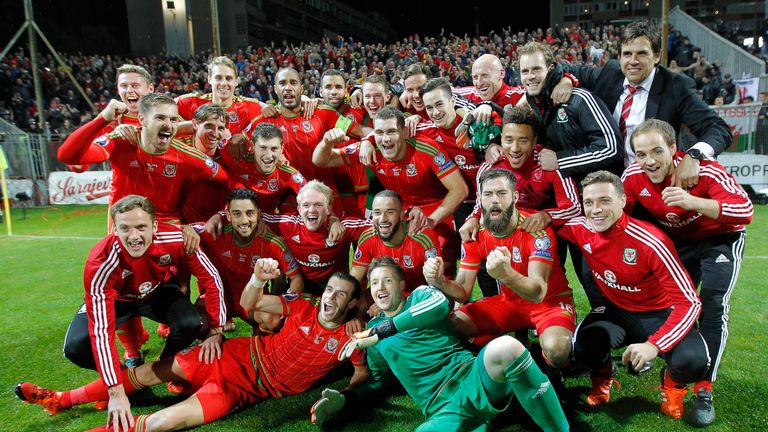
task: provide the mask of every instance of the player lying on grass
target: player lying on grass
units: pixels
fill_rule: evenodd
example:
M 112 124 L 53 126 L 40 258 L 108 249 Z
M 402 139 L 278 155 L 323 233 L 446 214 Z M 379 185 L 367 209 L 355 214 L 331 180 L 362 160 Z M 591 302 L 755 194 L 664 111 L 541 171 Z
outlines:
M 341 392 L 325 388 L 320 399 L 312 408 L 312 421 L 321 424 L 344 408 L 373 401 L 373 395 L 395 376 L 401 383 L 427 419 L 416 431 L 445 431 L 486 430 L 492 419 L 509 405 L 513 394 L 517 396 L 521 404 L 539 426 L 548 431 L 567 431 L 569 426 L 554 390 L 522 344 L 510 336 L 497 337 L 481 350 L 477 357 L 462 347 L 448 318 L 451 310 L 449 300 L 436 288 L 424 286 L 415 289 L 407 299 L 402 295 L 405 285 L 402 268 L 391 258 L 386 256 L 371 262 L 368 276 L 374 301 L 383 312 L 371 320 L 366 331 L 357 334 L 340 352 L 341 358 L 358 353 L 360 349 L 366 349 L 372 380 L 356 389 L 347 389 Z
M 280 332 L 266 336 L 238 337 L 224 341 L 219 356 L 204 355 L 199 346 L 184 351 L 173 357 L 146 364 L 134 369 L 122 369 L 125 392 L 130 394 L 145 387 L 171 381 L 188 381 L 195 390 L 186 400 L 152 414 L 133 416 L 129 410 L 116 411 L 110 403 L 108 424 L 93 431 L 164 431 L 193 427 L 219 419 L 234 410 L 271 397 L 277 398 L 305 391 L 326 374 L 344 362 L 339 350 L 352 340 L 344 331 L 348 311 L 356 306 L 360 293 L 360 286 L 356 279 L 345 273 L 335 273 L 330 279 L 320 299 L 290 293 L 282 296 L 264 295 L 265 285 L 280 274 L 278 261 L 263 257 L 256 262 L 253 276 L 241 296 L 241 305 L 248 310 L 285 315 L 285 323 Z M 16 395 L 26 402 L 42 405 L 53 414 L 79 404 L 106 399 L 108 390 L 101 379 L 80 388 L 63 392 L 46 389 L 27 382 L 17 384 Z M 351 358 L 356 370 L 350 381 L 350 388 L 366 380 L 369 375 L 362 352 L 356 350 Z

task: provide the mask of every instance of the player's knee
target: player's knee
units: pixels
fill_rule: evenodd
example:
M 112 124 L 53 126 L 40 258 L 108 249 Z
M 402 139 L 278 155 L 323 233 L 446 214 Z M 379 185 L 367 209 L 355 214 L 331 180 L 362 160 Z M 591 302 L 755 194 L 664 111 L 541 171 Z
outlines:
M 571 359 L 572 347 L 571 338 L 567 337 L 560 337 L 558 338 L 541 338 L 540 343 L 542 348 L 543 354 L 550 365 L 556 368 L 562 368 L 568 365 Z
M 485 355 L 487 359 L 496 364 L 505 365 L 511 364 L 513 362 L 524 353 L 526 349 L 522 343 L 510 336 L 504 335 L 492 340 L 485 348 Z
M 696 381 L 702 378 L 706 373 L 709 367 L 709 358 L 704 354 L 694 350 L 682 350 L 669 357 L 668 369 L 673 379 L 681 383 L 687 383 Z

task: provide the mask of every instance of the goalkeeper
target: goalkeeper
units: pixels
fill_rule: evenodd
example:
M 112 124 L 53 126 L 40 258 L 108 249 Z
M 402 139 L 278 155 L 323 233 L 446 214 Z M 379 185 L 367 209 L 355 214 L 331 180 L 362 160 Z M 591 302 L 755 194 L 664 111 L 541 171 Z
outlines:
M 393 373 L 426 416 L 426 420 L 416 431 L 449 431 L 486 430 L 495 415 L 506 409 L 514 393 L 524 408 L 541 428 L 547 431 L 566 431 L 569 427 L 555 392 L 544 374 L 540 371 L 523 345 L 510 336 L 498 337 L 484 347 L 476 357 L 462 347 L 452 328 L 448 317 L 451 309 L 447 298 L 436 288 L 420 286 L 406 299 L 402 293 L 404 287 L 403 270 L 392 258 L 386 256 L 372 261 L 368 273 L 373 299 L 383 312 L 371 320 L 366 331 L 358 334 L 339 351 L 341 358 L 352 355 L 356 350 L 365 348 L 372 379 L 358 387 L 340 392 L 329 389 L 323 390 L 321 399 L 312 407 L 312 422 L 321 425 L 345 408 L 353 408 L 374 400 L 373 396 L 389 381 Z

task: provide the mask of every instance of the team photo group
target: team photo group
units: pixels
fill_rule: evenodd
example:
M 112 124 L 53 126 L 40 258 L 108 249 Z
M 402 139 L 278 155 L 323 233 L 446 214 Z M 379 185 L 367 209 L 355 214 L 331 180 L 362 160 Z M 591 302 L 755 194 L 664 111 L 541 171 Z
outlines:
M 168 96 L 144 64 L 124 64 L 115 70 L 116 95 L 94 119 L 76 128 L 56 151 L 59 160 L 77 173 L 108 162 L 112 173 L 108 226 L 103 239 L 84 252 L 83 304 L 72 298 L 73 316 L 64 341 L 64 360 L 93 371 L 93 381 L 72 389 L 50 389 L 45 382 L 19 382 L 16 397 L 56 415 L 83 403 L 106 411 L 105 421 L 93 431 L 171 431 L 207 424 L 265 399 L 286 397 L 327 385 L 329 376 L 347 377 L 345 389 L 325 388 L 311 407 L 291 414 L 322 427 L 344 428 L 345 416 L 381 405 L 392 392 L 406 392 L 423 416 L 417 431 L 487 431 L 498 414 L 513 409 L 546 432 L 571 430 L 563 401 L 568 379 L 588 374 L 592 386 L 579 397 L 588 409 L 598 410 L 622 397 L 615 376 L 619 367 L 659 385 L 657 393 L 644 395 L 666 416 L 700 428 L 716 423 L 717 374 L 727 344 L 730 298 L 737 283 L 753 208 L 749 196 L 716 159 L 734 141 L 728 125 L 698 96 L 692 78 L 661 66 L 661 30 L 651 21 L 638 20 L 621 27 L 616 57 L 596 65 L 563 62 L 543 34 L 513 47 L 521 86 L 505 83 L 506 62 L 494 53 L 471 49 L 471 85 L 459 86 L 443 71 L 416 60 L 395 77 L 374 68 L 358 78 L 343 67 L 319 70 L 317 90 L 305 87 L 304 70 L 281 58 L 271 83 L 276 105 L 241 95 L 242 65 L 230 56 L 210 57 L 207 67 L 208 92 Z M 159 384 L 180 397 L 158 412 L 136 415 L 132 394 Z M 142 347 L 151 338 L 164 338 L 160 355 L 145 356 Z M 696 138 L 692 146 L 677 141 L 683 127 Z M 574 292 L 587 303 L 577 318 Z M 226 337 L 237 328 L 247 328 L 249 336 Z M 149 335 L 142 318 L 160 324 Z

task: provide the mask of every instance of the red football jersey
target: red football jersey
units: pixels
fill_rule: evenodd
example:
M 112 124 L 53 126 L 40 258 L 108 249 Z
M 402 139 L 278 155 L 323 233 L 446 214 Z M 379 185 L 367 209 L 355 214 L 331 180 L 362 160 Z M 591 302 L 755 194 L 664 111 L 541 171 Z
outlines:
M 181 200 L 182 204 L 181 211 L 182 216 L 181 221 L 184 223 L 190 223 L 200 221 L 205 221 L 225 207 L 226 203 L 226 196 L 229 190 L 235 187 L 232 183 L 224 184 L 220 182 L 203 179 L 199 179 L 194 181 L 189 181 L 182 189 L 182 195 Z M 195 148 L 193 140 L 195 136 L 186 136 L 177 139 L 182 143 L 190 147 Z M 217 153 L 210 158 L 214 161 L 220 163 L 220 155 Z M 231 181 L 233 176 L 228 175 Z
M 274 124 L 280 128 L 283 133 L 283 154 L 290 164 L 309 179 L 319 179 L 336 191 L 336 187 L 333 175 L 333 169 L 327 168 L 319 168 L 312 163 L 312 155 L 316 147 L 328 130 L 338 127 L 348 133 L 355 127 L 355 123 L 347 118 L 342 116 L 330 107 L 321 104 L 316 110 L 312 118 L 308 120 L 304 118 L 302 112 L 290 117 L 281 114 L 273 118 L 256 117 L 244 131 L 250 136 L 250 132 L 256 124 L 264 122 Z
M 155 291 L 178 274 L 182 266 L 197 278 L 201 293 L 205 292 L 206 310 L 213 322 L 221 326 L 225 324 L 227 311 L 224 299 L 223 285 L 218 272 L 205 254 L 199 248 L 193 255 L 187 255 L 184 251 L 182 234 L 180 229 L 172 225 L 160 223 L 150 246 L 142 257 L 134 258 L 123 251 L 119 238 L 113 234 L 106 237 L 94 246 L 89 255 L 84 269 L 85 306 L 88 319 L 92 345 L 98 371 L 107 386 L 111 387 L 121 383 L 120 360 L 115 343 L 115 322 L 114 301 L 144 302 L 151 299 Z
M 308 295 L 286 294 L 280 297 L 283 303 L 283 316 L 286 316 L 285 323 L 278 333 L 253 338 L 253 354 L 251 359 L 264 378 L 263 384 L 275 398 L 303 392 L 341 363 L 338 359 L 339 350 L 351 339 L 346 333 L 344 324 L 330 329 L 318 321 L 318 307 L 320 299 Z M 355 350 L 351 358 L 353 365 L 362 366 L 366 365 L 365 356 L 362 350 Z
M 242 132 L 249 123 L 255 118 L 261 115 L 262 108 L 258 100 L 240 96 L 233 96 L 233 102 L 230 106 L 225 108 L 228 114 L 229 118 L 228 128 L 232 135 Z M 200 95 L 191 93 L 177 97 L 176 100 L 179 116 L 185 120 L 192 120 L 195 112 L 202 105 L 213 102 L 213 97 L 211 93 Z
M 393 244 L 383 241 L 376 233 L 374 227 L 369 228 L 360 236 L 353 260 L 352 265 L 367 268 L 375 257 L 390 256 L 403 267 L 406 285 L 404 293 L 407 297 L 414 289 L 427 284 L 422 269 L 427 258 L 440 256 L 440 250 L 437 235 L 432 229 L 425 229 L 419 234 L 413 235 L 407 234 L 407 226 L 405 226 L 406 236 L 400 244 Z
M 112 122 L 103 127 L 99 135 L 103 135 L 107 134 L 111 132 L 119 125 L 125 124 L 140 127 L 141 123 L 138 116 L 132 116 L 129 114 L 123 114 L 117 122 Z M 71 171 L 79 173 L 87 171 L 90 167 L 90 164 L 71 164 L 67 166 Z
M 660 230 L 651 224 L 639 221 L 624 214 L 611 228 L 602 233 L 594 231 L 585 217 L 574 218 L 558 230 L 559 235 L 580 247 L 601 292 L 611 302 L 621 308 L 633 312 L 657 311 L 673 308 L 667 320 L 648 340 L 659 348 L 662 353 L 670 350 L 687 334 L 700 314 L 701 303 L 689 276 L 683 267 L 669 238 Z
M 399 161 L 393 162 L 386 159 L 379 153 L 377 157 L 378 161 L 371 168 L 387 189 L 396 191 L 402 195 L 404 210 L 417 206 L 421 207 L 424 214 L 428 215 L 442 203 L 447 191 L 440 180 L 458 169 L 438 144 L 428 138 L 418 137 L 406 139 L 407 152 L 405 156 Z M 358 142 L 345 147 L 342 155 L 345 165 L 359 165 L 359 147 Z
M 223 234 L 216 239 L 204 230 L 203 224 L 195 224 L 195 228 L 201 238 L 201 246 L 220 273 L 224 286 L 228 308 L 231 316 L 247 317 L 247 312 L 239 304 L 241 295 L 253 272 L 254 265 L 259 258 L 272 258 L 279 262 L 280 272 L 291 278 L 299 272 L 298 265 L 283 239 L 277 235 L 267 232 L 260 236 L 256 236 L 247 244 L 239 245 L 235 239 L 231 223 L 225 226 Z
M 517 179 L 516 190 L 520 196 L 515 206 L 520 209 L 529 210 L 533 213 L 537 211 L 545 211 L 551 218 L 554 225 L 562 225 L 572 218 L 581 215 L 580 196 L 575 182 L 570 177 L 563 177 L 559 171 L 543 171 L 537 161 L 539 152 L 543 146 L 537 144 L 533 154 L 518 170 L 512 167 L 505 155 L 492 165 L 484 161 L 477 173 L 477 179 L 486 171 L 492 169 L 502 169 L 512 172 Z M 481 205 L 480 188 L 478 183 L 476 187 L 477 191 L 474 210 L 467 218 L 480 218 L 482 212 Z
M 299 216 L 286 216 L 272 215 L 264 213 L 262 216 L 264 221 L 269 224 L 270 228 L 283 237 L 307 280 L 318 283 L 325 283 L 335 271 L 349 271 L 349 256 L 350 246 L 353 241 L 357 241 L 364 231 L 373 225 L 370 220 L 366 220 L 347 218 L 341 220 L 346 230 L 343 238 L 335 243 L 327 241 L 328 233 L 327 226 L 314 232 L 308 230 Z
M 500 88 L 491 100 L 491 102 L 495 103 L 503 108 L 507 105 L 515 106 L 525 95 L 525 89 L 522 85 L 514 86 L 510 86 L 503 82 Z M 479 104 L 485 102 L 481 97 L 479 91 L 473 86 L 468 86 L 455 89 L 456 93 L 473 102 Z
M 718 162 L 705 160 L 699 163 L 699 183 L 688 191 L 691 195 L 702 198 L 717 200 L 720 204 L 720 213 L 717 219 L 712 219 L 692 210 L 686 210 L 680 207 L 667 205 L 662 198 L 662 191 L 670 185 L 670 177 L 657 184 L 653 183 L 637 162 L 630 165 L 625 171 L 622 177 L 627 198 L 626 212 L 630 214 L 637 203 L 645 207 L 656 220 L 658 225 L 675 241 L 683 241 L 698 240 L 724 233 L 743 230 L 745 225 L 751 222 L 753 214 L 752 204 L 747 194 L 732 176 Z M 674 158 L 675 167 L 679 164 L 685 154 L 679 151 Z
M 459 269 L 478 270 L 481 264 L 496 247 L 507 247 L 512 255 L 511 265 L 514 270 L 524 276 L 528 276 L 528 268 L 529 262 L 534 261 L 542 262 L 551 266 L 551 272 L 548 280 L 546 296 L 543 301 L 557 301 L 558 297 L 566 297 L 570 299 L 572 292 L 564 272 L 561 267 L 557 251 L 557 239 L 550 227 L 533 233 L 519 229 L 520 224 L 531 214 L 517 209 L 517 218 L 516 227 L 513 232 L 503 237 L 497 237 L 485 228 L 481 228 L 477 236 L 477 241 L 469 242 L 462 242 L 462 250 Z M 521 303 L 531 303 L 521 297 L 513 290 L 502 284 L 502 294 L 511 301 Z
M 177 221 L 181 219 L 181 204 L 180 199 L 183 187 L 188 180 L 209 179 L 227 184 L 228 178 L 216 162 L 204 154 L 175 140 L 165 153 L 157 155 L 147 153 L 140 146 L 132 144 L 115 134 L 97 135 L 106 122 L 102 117 L 97 118 L 73 132 L 65 141 L 59 150 L 59 156 L 65 163 L 69 160 L 78 160 L 84 163 L 99 163 L 110 159 L 113 173 L 110 198 L 110 205 L 128 194 L 136 194 L 149 198 L 156 207 L 158 221 Z M 88 145 L 83 147 L 82 142 L 92 142 Z

